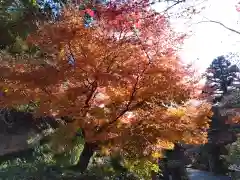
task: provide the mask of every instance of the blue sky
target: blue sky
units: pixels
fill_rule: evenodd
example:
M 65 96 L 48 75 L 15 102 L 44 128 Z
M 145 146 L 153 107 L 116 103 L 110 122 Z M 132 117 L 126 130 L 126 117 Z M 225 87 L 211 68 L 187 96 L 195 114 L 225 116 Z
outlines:
M 230 31 L 225 29 L 219 25 L 212 23 L 197 23 L 203 20 L 207 20 L 206 18 L 213 20 L 219 21 L 230 27 L 240 31 L 240 28 L 238 22 L 240 18 L 240 12 L 237 12 L 235 6 L 240 0 L 195 0 L 197 1 L 190 0 L 186 0 L 188 4 L 184 4 L 184 7 L 192 5 L 197 5 L 198 8 L 205 7 L 199 14 L 193 16 L 192 19 L 186 18 L 187 17 L 176 18 L 172 15 L 171 21 L 174 27 L 177 31 L 184 32 L 188 32 L 192 35 L 185 41 L 183 48 L 180 53 L 181 57 L 187 62 L 195 62 L 196 66 L 200 71 L 204 71 L 206 67 L 210 64 L 213 59 L 220 55 L 224 55 L 230 52 L 239 52 L 240 48 L 238 48 L 240 41 L 240 35 L 234 33 Z M 160 11 L 165 6 L 162 4 L 158 4 L 155 8 Z M 171 10 L 171 13 L 176 14 L 179 10 L 179 6 Z

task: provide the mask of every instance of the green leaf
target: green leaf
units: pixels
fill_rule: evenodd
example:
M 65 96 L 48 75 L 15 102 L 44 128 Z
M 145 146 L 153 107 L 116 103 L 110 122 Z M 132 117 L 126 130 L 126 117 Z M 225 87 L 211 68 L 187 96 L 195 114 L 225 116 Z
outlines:
M 38 5 L 37 4 L 37 1 L 35 0 L 31 0 L 31 4 L 34 6 Z

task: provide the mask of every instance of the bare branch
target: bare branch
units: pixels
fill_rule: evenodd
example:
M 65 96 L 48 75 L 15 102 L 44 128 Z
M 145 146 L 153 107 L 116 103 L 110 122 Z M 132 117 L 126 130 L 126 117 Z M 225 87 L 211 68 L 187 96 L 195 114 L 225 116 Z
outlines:
M 168 7 L 164 10 L 160 13 L 165 13 L 177 5 L 181 3 L 186 2 L 185 0 L 181 0 L 177 1 L 174 1 L 175 3 Z
M 125 108 L 120 112 L 118 116 L 108 123 L 99 128 L 96 133 L 100 133 L 106 129 L 104 128 L 106 128 L 112 125 L 113 124 L 127 112 L 129 111 L 130 105 L 131 105 L 133 100 L 134 100 L 137 89 L 137 87 L 139 80 L 140 77 L 138 76 L 132 90 L 129 100 Z
M 204 21 L 201 21 L 197 23 L 194 24 L 207 23 L 214 23 L 219 25 L 223 27 L 228 30 L 229 30 L 240 35 L 240 31 L 238 31 L 234 29 L 229 27 L 222 23 L 218 21 L 212 20 L 208 20 Z

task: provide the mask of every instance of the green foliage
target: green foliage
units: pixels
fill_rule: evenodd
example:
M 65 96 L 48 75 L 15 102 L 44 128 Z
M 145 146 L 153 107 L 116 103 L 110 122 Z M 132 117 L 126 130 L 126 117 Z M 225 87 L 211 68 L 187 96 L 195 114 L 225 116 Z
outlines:
M 32 154 L 28 154 L 28 156 L 21 157 L 3 162 L 0 166 L 0 178 L 8 180 L 23 179 L 28 179 L 32 177 L 37 177 L 42 180 L 47 179 L 58 179 L 63 176 L 69 176 L 62 171 L 61 167 L 66 167 L 75 164 L 78 159 L 75 157 L 79 157 L 80 154 L 83 148 L 83 144 L 81 139 L 77 139 L 74 146 L 72 150 L 69 151 L 57 156 L 52 153 L 48 144 L 43 145 L 35 147 L 35 148 Z
M 79 135 L 73 141 L 73 148 L 63 153 L 57 155 L 52 152 L 49 144 L 45 144 L 40 146 L 36 146 L 32 153 L 26 153 L 20 157 L 5 161 L 0 166 L 0 175 L 1 179 L 5 180 L 9 180 L 22 179 L 20 180 L 30 179 L 33 177 L 37 177 L 42 180 L 47 180 L 70 179 L 81 178 L 91 180 L 138 180 L 139 178 L 133 175 L 133 173 L 127 171 L 113 166 L 112 158 L 103 156 L 101 154 L 95 153 L 93 157 L 91 158 L 88 169 L 84 174 L 79 173 L 68 170 L 68 166 L 69 167 L 77 163 L 79 156 L 83 149 L 84 141 Z M 143 170 L 146 166 L 142 166 Z M 118 159 L 115 160 L 118 161 Z
M 33 102 L 28 103 L 30 104 L 23 104 L 16 107 L 17 112 L 18 111 L 25 112 L 34 112 L 39 105 L 38 106 L 39 102 L 35 101 Z
M 0 35 L 1 33 L 0 40 L 1 44 L 0 45 L 0 49 L 8 49 L 8 51 L 14 54 L 15 53 L 21 53 L 29 51 L 32 47 L 28 47 L 28 46 L 25 41 L 25 40 L 29 33 L 34 31 L 37 29 L 37 25 L 39 21 L 44 21 L 45 19 L 43 15 L 40 11 L 39 8 L 34 1 L 30 0 L 8 0 L 6 1 L 0 1 Z
M 137 160 L 135 159 L 127 160 L 125 160 L 125 164 L 128 170 L 133 173 L 142 178 L 146 180 L 151 179 L 151 171 L 158 172 L 160 171 L 159 166 L 156 164 L 151 162 L 151 161 L 144 159 Z
M 75 137 L 73 144 L 73 148 L 72 148 L 61 154 L 58 154 L 54 155 L 54 156 L 56 160 L 56 164 L 60 166 L 61 167 L 67 167 L 73 165 L 74 165 L 78 162 L 79 158 L 80 155 L 84 147 L 84 140 L 80 137 Z
M 90 164 L 86 173 L 86 174 L 90 174 L 96 177 L 100 180 L 138 180 L 142 179 L 128 169 L 123 168 L 122 165 L 120 169 L 119 164 L 121 164 L 121 162 L 115 162 L 121 160 L 115 157 L 114 158 L 106 156 L 101 156 L 101 154 L 95 153 L 95 154 L 91 159 Z M 118 167 L 115 165 L 118 164 Z
M 24 39 L 19 36 L 16 36 L 15 41 L 12 45 L 9 50 L 11 53 L 16 53 L 20 54 L 28 51 L 29 50 L 29 46 L 27 45 L 26 41 L 22 40 Z
M 229 169 L 233 169 L 233 172 L 231 173 L 233 180 L 237 180 L 240 179 L 240 167 L 239 169 L 240 165 L 240 138 L 238 138 L 236 142 L 232 143 L 232 144 L 227 146 L 228 151 L 228 155 L 223 157 L 227 160 L 227 161 L 229 165 Z
M 0 169 L 0 177 L 3 179 L 9 180 L 20 179 L 26 179 L 30 177 L 39 177 L 43 178 L 44 171 L 46 171 L 46 167 L 54 164 L 55 162 L 53 158 L 52 154 L 43 153 L 45 147 L 37 147 L 34 152 L 32 158 L 30 154 L 29 157 L 21 157 L 11 160 L 5 162 L 1 164 Z
M 240 165 L 240 138 L 238 138 L 237 141 L 228 146 L 228 153 L 229 151 L 227 158 L 228 162 L 233 163 L 239 165 Z

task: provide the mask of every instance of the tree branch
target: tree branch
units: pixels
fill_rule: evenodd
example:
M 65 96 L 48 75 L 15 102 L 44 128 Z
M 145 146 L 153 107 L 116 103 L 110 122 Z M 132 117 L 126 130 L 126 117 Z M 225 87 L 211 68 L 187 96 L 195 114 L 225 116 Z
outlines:
M 229 27 L 218 21 L 212 20 L 208 20 L 204 21 L 201 21 L 195 24 L 206 23 L 214 23 L 219 25 L 225 28 L 226 29 L 231 31 L 240 35 L 240 31 L 238 31 L 234 29 Z
M 146 50 L 145 49 L 141 41 L 141 40 L 137 34 L 136 35 L 141 44 L 142 48 L 142 49 L 146 55 L 148 60 L 149 60 L 148 64 L 147 65 L 143 70 L 137 77 L 136 81 L 133 87 L 133 89 L 131 93 L 130 98 L 126 106 L 120 113 L 117 117 L 110 122 L 104 125 L 97 130 L 96 133 L 100 133 L 106 128 L 112 125 L 113 124 L 127 112 L 130 110 L 130 108 L 129 110 L 131 104 L 134 99 L 137 89 L 137 86 L 139 82 L 140 77 L 144 74 L 147 69 L 152 62 L 150 57 Z M 134 109 L 134 107 L 139 105 L 139 103 L 138 103 L 133 107 Z M 141 103 L 143 103 L 142 101 Z
M 96 132 L 96 133 L 100 133 L 105 130 L 105 129 L 113 124 L 120 118 L 128 111 L 129 111 L 130 106 L 132 102 L 134 99 L 137 89 L 137 85 L 139 81 L 139 77 L 138 75 L 136 82 L 133 87 L 133 89 L 130 96 L 129 100 L 125 108 L 120 112 L 118 116 L 108 123 L 100 127 Z
M 88 94 L 86 101 L 85 99 L 85 104 L 84 108 L 89 108 L 90 106 L 90 104 L 89 103 L 93 96 L 98 86 L 97 83 L 96 79 L 92 84 L 91 82 L 92 87 L 90 92 L 89 95 Z
M 160 12 L 161 13 L 165 13 L 171 9 L 175 6 L 181 3 L 186 2 L 186 0 L 177 0 L 179 1 L 172 1 L 175 2 L 175 3 L 165 9 L 164 11 Z
M 135 20 L 138 20 L 145 19 L 154 17 L 156 14 L 159 15 L 161 15 L 167 13 L 167 11 L 168 11 L 177 5 L 181 3 L 185 2 L 185 0 L 180 0 L 182 1 L 171 1 L 175 3 L 173 4 L 172 5 L 167 7 L 167 8 L 160 12 L 156 12 L 156 11 L 153 13 L 144 17 L 142 17 Z

